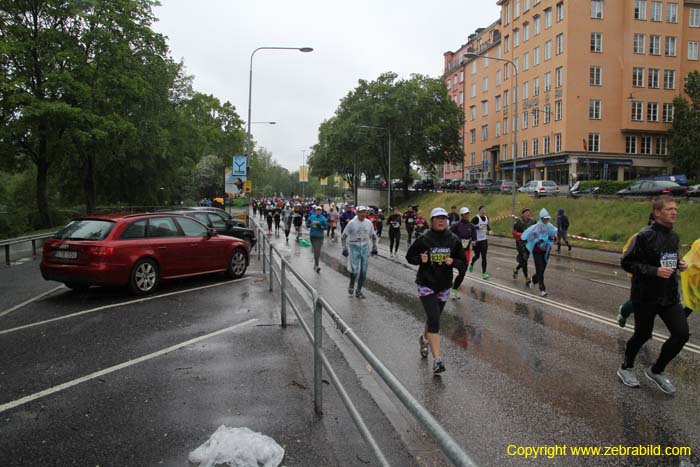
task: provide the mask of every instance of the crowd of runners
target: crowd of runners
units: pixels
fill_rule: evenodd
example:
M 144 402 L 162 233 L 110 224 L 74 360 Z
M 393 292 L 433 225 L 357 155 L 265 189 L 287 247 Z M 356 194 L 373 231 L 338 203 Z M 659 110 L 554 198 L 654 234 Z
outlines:
M 417 267 L 416 291 L 427 318 L 419 338 L 420 357 L 433 356 L 433 371 L 436 375 L 445 371 L 440 348 L 440 317 L 449 298 L 460 299 L 459 288 L 467 272 L 472 273 L 476 264 L 480 263 L 481 279 L 488 279 L 488 238 L 491 233 L 487 206 L 479 206 L 474 216 L 468 207 L 433 208 L 427 218 L 417 205 L 402 212 L 397 208 L 386 214 L 377 207 L 272 198 L 252 201 L 253 212 L 266 222 L 268 235 L 279 235 L 281 225 L 287 243 L 293 226 L 296 240 L 300 241 L 302 226 L 307 226 L 314 259 L 314 270 L 320 273 L 320 258 L 324 237 L 335 243 L 340 235 L 343 256 L 347 258 L 350 275 L 348 295 L 363 299 L 369 258 L 378 254 L 378 241 L 387 226 L 389 241 L 389 257 L 396 258 L 405 231 L 406 247 L 405 261 Z M 622 364 L 616 373 L 627 387 L 640 386 L 634 367 L 635 357 L 645 342 L 651 338 L 656 316 L 660 316 L 670 333 L 654 365 L 644 370 L 644 375 L 665 393 L 672 394 L 676 391 L 664 369 L 689 340 L 688 318 L 692 311 L 700 311 L 700 240 L 695 241 L 689 253 L 681 260 L 679 250 L 679 237 L 673 230 L 677 213 L 677 204 L 671 197 L 662 196 L 654 200 L 647 225 L 631 238 L 622 250 L 621 266 L 631 277 L 630 300 L 619 306 L 617 320 L 623 328 L 628 318 L 634 314 L 634 333 L 627 343 Z M 562 242 L 571 251 L 568 239 L 569 220 L 563 209 L 559 209 L 555 222 L 547 210 L 542 208 L 535 219 L 529 208 L 521 210 L 511 229 L 516 251 L 513 281 L 523 274 L 525 288 L 538 288 L 541 297 L 546 297 L 545 273 L 553 247 L 561 251 Z M 533 260 L 534 274 L 530 275 L 529 259 Z

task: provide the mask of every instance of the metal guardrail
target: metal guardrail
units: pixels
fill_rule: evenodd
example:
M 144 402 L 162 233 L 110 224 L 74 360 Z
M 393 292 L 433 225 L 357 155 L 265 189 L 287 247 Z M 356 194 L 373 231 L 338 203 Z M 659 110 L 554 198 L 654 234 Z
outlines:
M 258 236 L 257 249 L 258 260 L 262 259 L 263 274 L 268 275 L 269 291 L 273 293 L 273 285 L 276 281 L 280 288 L 281 300 L 281 324 L 284 329 L 287 325 L 287 304 L 291 307 L 306 335 L 314 347 L 314 411 L 319 416 L 323 415 L 323 403 L 322 372 L 324 368 L 361 435 L 372 451 L 380 465 L 387 467 L 391 465 L 379 446 L 332 367 L 322 347 L 322 318 L 324 310 L 336 324 L 341 333 L 350 341 L 396 396 L 403 405 L 434 439 L 453 465 L 474 467 L 478 466 L 454 439 L 430 413 L 405 387 L 399 380 L 355 333 L 319 292 L 292 267 L 290 263 L 274 246 L 251 215 L 250 219 Z M 312 295 L 313 329 L 312 331 L 301 316 L 301 308 L 295 303 L 287 288 L 290 273 Z M 273 256 L 280 258 L 278 263 Z
M 21 237 L 10 239 L 0 240 L 0 246 L 5 248 L 5 262 L 7 266 L 11 266 L 10 255 L 10 246 L 21 243 L 26 243 L 31 241 L 32 245 L 32 252 L 33 256 L 37 256 L 37 248 L 36 244 L 37 240 L 42 240 L 51 237 L 55 233 L 46 233 L 48 234 L 43 234 Z

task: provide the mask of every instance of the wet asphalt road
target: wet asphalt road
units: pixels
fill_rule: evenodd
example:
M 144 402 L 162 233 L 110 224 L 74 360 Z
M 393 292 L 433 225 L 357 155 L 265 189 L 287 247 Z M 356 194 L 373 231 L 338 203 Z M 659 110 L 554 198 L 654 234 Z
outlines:
M 628 281 L 622 270 L 553 257 L 547 270 L 548 297 L 543 299 L 524 286 L 524 279 L 512 280 L 514 251 L 494 248 L 489 253 L 489 281 L 481 281 L 479 264 L 461 286 L 462 300 L 448 302 L 442 321 L 443 351 L 447 372 L 441 377 L 432 377 L 428 361 L 419 358 L 417 340 L 425 316 L 415 293 L 415 269 L 403 259 L 406 249 L 405 236 L 398 259 L 388 257 L 388 238 L 380 240 L 380 256 L 370 260 L 366 301 L 347 296 L 348 273 L 339 243 L 324 243 L 322 272 L 313 273 L 310 247 L 286 246 L 282 240 L 272 237 L 273 242 L 329 300 L 349 324 L 481 465 L 700 465 L 700 403 L 697 396 L 700 385 L 700 357 L 697 350 L 687 349 L 667 368 L 678 390 L 673 398 L 662 393 L 641 373 L 657 356 L 662 343 L 650 340 L 640 352 L 636 365 L 642 388 L 633 389 L 623 386 L 616 375 L 631 329 L 621 330 L 614 322 L 617 305 L 628 298 Z M 508 446 L 635 446 L 637 445 L 690 446 L 693 454 L 679 457 L 564 457 L 532 460 L 508 455 Z M 691 343 L 698 344 L 698 321 L 691 316 Z M 662 322 L 657 322 L 656 332 L 667 334 Z

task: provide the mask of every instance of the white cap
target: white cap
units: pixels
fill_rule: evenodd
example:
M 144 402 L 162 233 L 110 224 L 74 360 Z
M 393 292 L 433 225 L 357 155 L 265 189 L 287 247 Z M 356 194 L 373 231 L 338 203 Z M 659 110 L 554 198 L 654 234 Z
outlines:
M 379 211 L 381 214 L 382 210 L 383 209 L 378 209 L 378 213 Z
M 358 206 L 356 209 L 356 211 L 367 211 L 367 207 L 363 206 Z
M 460 215 L 469 214 L 470 212 L 469 208 L 467 207 L 462 207 L 460 210 Z
M 431 219 L 435 217 L 442 216 L 447 217 L 448 215 L 447 211 L 445 209 L 441 208 L 434 208 L 431 212 Z

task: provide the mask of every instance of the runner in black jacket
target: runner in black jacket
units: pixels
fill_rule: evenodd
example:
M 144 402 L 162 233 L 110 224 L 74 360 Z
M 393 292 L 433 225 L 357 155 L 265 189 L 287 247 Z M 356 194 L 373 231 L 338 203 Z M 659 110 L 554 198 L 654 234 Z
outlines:
M 458 275 L 455 279 L 452 288 L 452 299 L 460 299 L 458 290 L 463 280 L 467 270 L 466 266 L 470 263 L 470 257 L 471 247 L 474 242 L 476 242 L 476 226 L 470 222 L 469 216 L 470 212 L 469 207 L 461 207 L 460 212 L 461 220 L 450 224 L 450 231 L 454 233 L 460 240 L 465 253 L 465 262 L 464 267 L 458 269 Z
M 632 387 L 640 386 L 633 369 L 635 358 L 643 344 L 652 337 L 655 319 L 657 315 L 662 319 L 670 332 L 670 336 L 663 345 L 656 363 L 645 371 L 646 377 L 655 383 L 664 393 L 673 394 L 676 390 L 667 375 L 663 373 L 667 365 L 681 350 L 689 338 L 689 329 L 686 315 L 680 302 L 679 289 L 679 273 L 687 269 L 687 264 L 678 257 L 679 237 L 672 230 L 676 220 L 677 206 L 674 200 L 668 196 L 662 196 L 654 200 L 652 207 L 656 219 L 653 225 L 641 229 L 621 259 L 622 268 L 633 275 L 630 299 L 633 303 L 635 318 L 635 331 L 626 346 L 624 363 L 617 373 L 625 385 Z
M 436 208 L 431 211 L 430 230 L 415 240 L 411 245 L 406 255 L 407 261 L 411 264 L 419 266 L 416 278 L 417 289 L 427 317 L 423 332 L 419 337 L 420 353 L 423 358 L 427 358 L 429 346 L 434 357 L 433 372 L 437 374 L 445 371 L 440 352 L 440 315 L 449 297 L 453 276 L 452 269 L 466 267 L 464 250 L 459 239 L 447 229 L 447 212 L 442 208 Z

